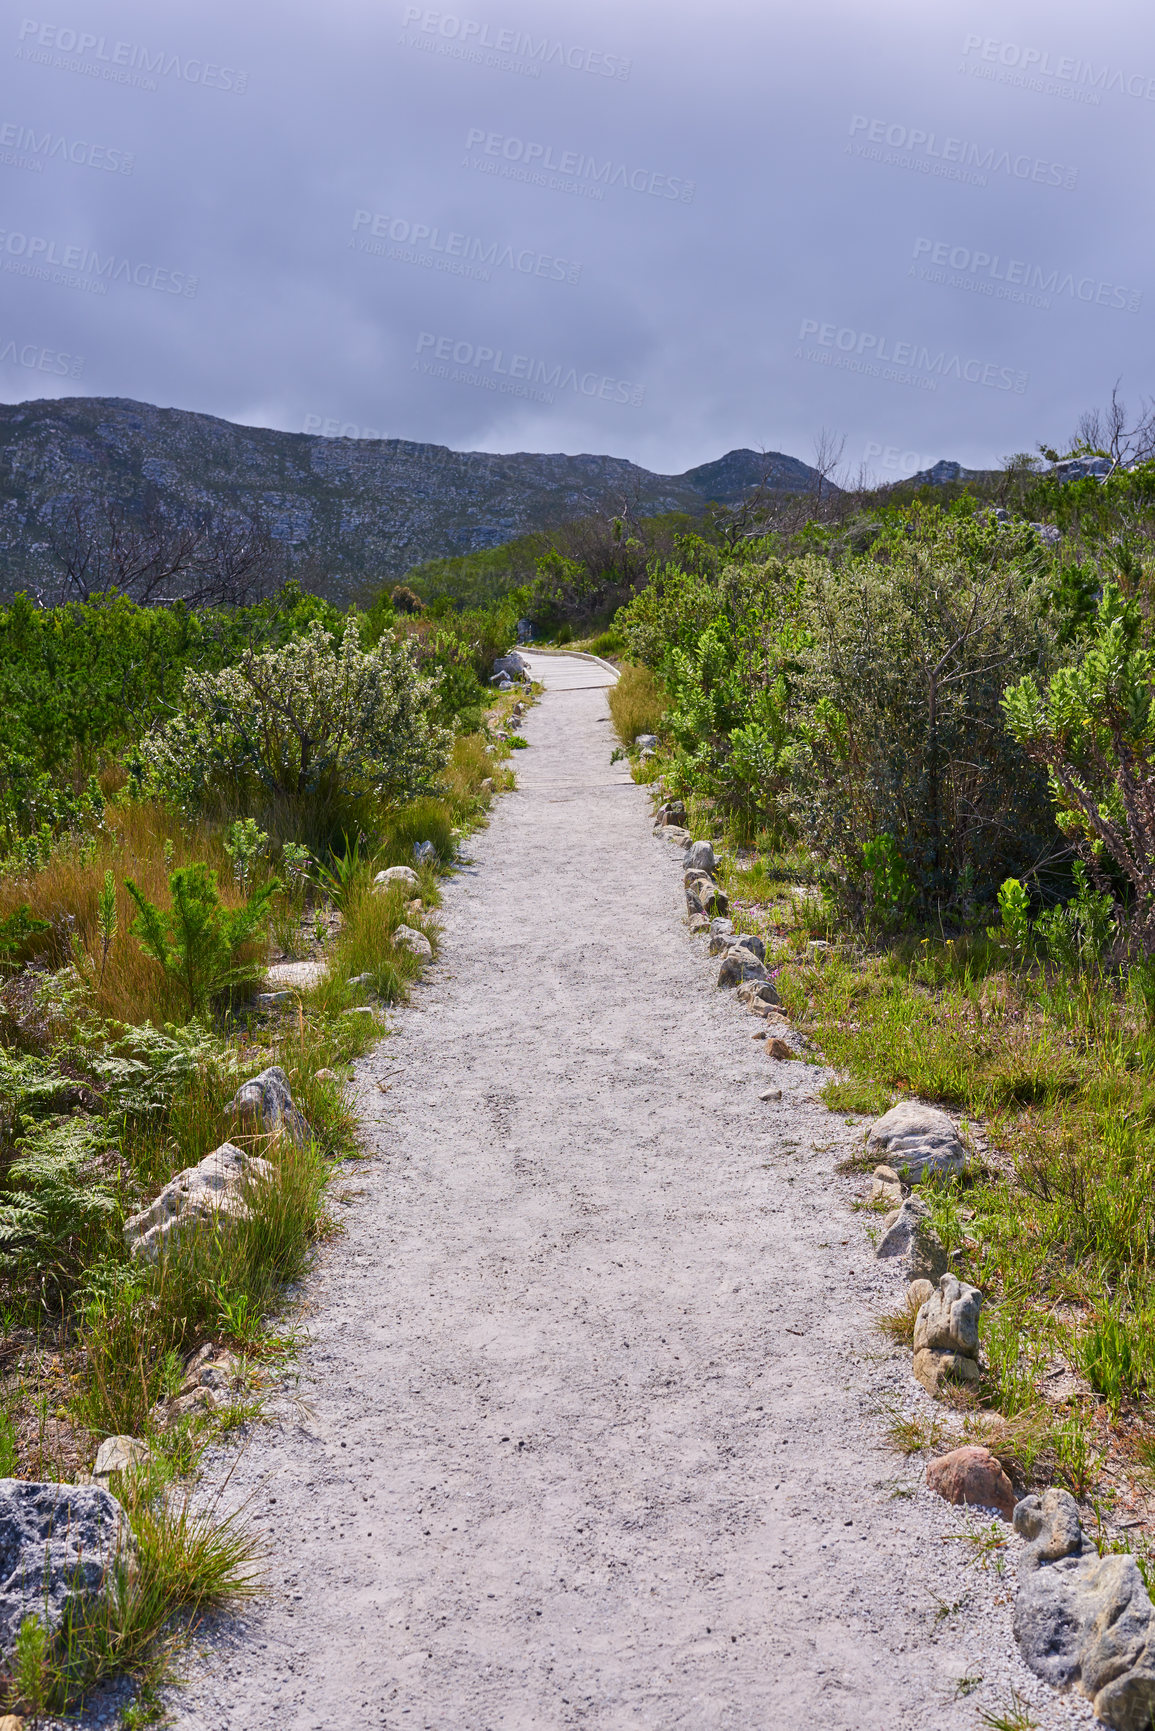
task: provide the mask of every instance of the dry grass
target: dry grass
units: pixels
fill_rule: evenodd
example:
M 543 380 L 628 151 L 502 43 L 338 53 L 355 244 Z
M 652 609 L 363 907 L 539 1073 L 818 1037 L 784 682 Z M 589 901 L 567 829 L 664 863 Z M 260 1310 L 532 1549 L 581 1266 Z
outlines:
M 172 869 L 202 861 L 217 872 L 222 902 L 232 908 L 244 900 L 233 881 L 231 864 L 218 833 L 205 826 L 181 829 L 179 815 L 147 802 L 130 802 L 107 809 L 105 827 L 94 837 L 61 846 L 42 870 L 0 881 L 0 920 L 26 902 L 33 917 L 49 922 L 50 931 L 33 940 L 33 950 L 57 966 L 70 960 L 73 937 L 87 961 L 96 987 L 95 1008 L 103 1016 L 128 1023 L 173 1020 L 178 1008 L 159 965 L 144 953 L 130 931 L 137 912 L 124 887 L 124 877 L 131 877 L 151 901 L 169 906 L 168 877 Z M 100 940 L 97 929 L 97 901 L 107 871 L 112 870 L 117 890 L 117 930 L 102 973 Z
M 616 730 L 624 745 L 631 748 L 638 734 L 659 732 L 665 705 L 664 692 L 649 669 L 625 663 L 622 667 L 618 682 L 608 690 L 608 698 L 611 715 Z

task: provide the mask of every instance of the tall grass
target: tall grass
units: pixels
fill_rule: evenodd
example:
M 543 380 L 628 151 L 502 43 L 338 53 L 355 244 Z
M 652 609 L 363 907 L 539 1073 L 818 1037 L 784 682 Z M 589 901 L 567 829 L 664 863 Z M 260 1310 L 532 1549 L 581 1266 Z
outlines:
M 659 732 L 665 705 L 664 693 L 652 672 L 643 666 L 624 664 L 617 683 L 608 690 L 610 712 L 616 730 L 624 745 L 632 746 L 638 734 Z

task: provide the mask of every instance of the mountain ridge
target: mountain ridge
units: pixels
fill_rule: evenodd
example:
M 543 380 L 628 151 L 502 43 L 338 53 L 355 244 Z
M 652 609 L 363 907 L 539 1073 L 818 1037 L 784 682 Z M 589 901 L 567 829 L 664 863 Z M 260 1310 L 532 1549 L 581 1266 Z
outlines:
M 699 516 L 712 504 L 736 504 L 754 488 L 806 492 L 818 483 L 817 471 L 785 453 L 739 449 L 678 475 L 661 475 L 607 454 L 458 452 L 449 447 L 404 439 L 361 440 L 246 426 L 214 416 L 119 398 L 69 397 L 0 405 L 0 593 L 38 588 L 55 573 L 48 538 L 75 506 L 112 500 L 131 511 L 226 520 L 258 515 L 310 574 L 309 585 L 342 602 L 357 598 L 371 585 L 394 581 L 425 560 L 473 552 L 585 515 L 627 509 L 638 516 L 680 511 Z

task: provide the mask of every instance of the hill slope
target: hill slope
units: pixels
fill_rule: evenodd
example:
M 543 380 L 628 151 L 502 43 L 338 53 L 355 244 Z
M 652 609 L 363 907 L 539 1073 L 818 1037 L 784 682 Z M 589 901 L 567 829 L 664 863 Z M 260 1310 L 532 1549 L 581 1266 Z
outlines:
M 677 510 L 699 515 L 710 502 L 733 503 L 758 484 L 795 492 L 810 488 L 816 472 L 792 457 L 738 450 L 682 475 L 662 476 L 611 456 L 466 452 L 402 440 L 354 441 L 237 425 L 211 416 L 115 398 L 71 398 L 0 406 L 0 595 L 42 585 L 53 569 L 47 549 L 48 526 L 77 500 L 109 499 L 169 515 L 261 515 L 301 561 L 310 561 L 310 585 L 344 602 L 371 584 L 394 579 L 422 560 L 495 546 L 525 532 L 626 505 L 638 515 Z

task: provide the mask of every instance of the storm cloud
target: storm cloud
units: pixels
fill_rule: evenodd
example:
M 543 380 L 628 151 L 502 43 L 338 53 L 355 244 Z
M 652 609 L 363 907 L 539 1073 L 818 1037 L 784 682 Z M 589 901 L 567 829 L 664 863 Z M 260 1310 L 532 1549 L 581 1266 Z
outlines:
M 6 401 L 67 394 L 130 397 L 293 431 L 408 438 L 490 450 L 605 451 L 672 473 L 741 445 L 811 456 L 821 427 L 845 436 L 845 460 L 891 478 L 945 455 L 978 466 L 1066 434 L 1118 379 L 1136 402 L 1150 382 L 1155 246 L 1143 199 L 1155 113 L 1155 46 L 1146 5 L 915 4 L 913 0 L 816 0 L 815 5 L 467 0 L 456 11 L 400 2 L 93 4 L 43 0 L 3 25 L 6 97 L 0 119 L 0 388 Z

